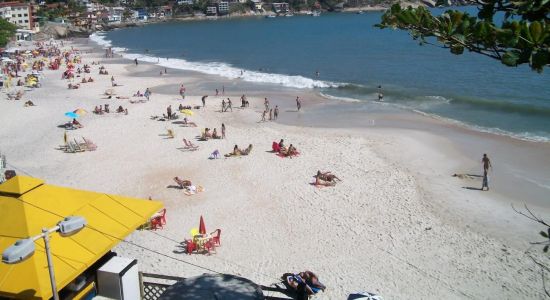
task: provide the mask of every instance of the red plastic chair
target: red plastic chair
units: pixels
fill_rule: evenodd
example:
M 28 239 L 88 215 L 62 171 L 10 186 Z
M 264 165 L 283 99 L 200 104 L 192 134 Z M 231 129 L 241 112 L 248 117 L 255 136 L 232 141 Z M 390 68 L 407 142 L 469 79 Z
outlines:
M 188 255 L 192 254 L 194 250 L 198 249 L 197 248 L 197 245 L 191 240 L 186 240 L 186 250 Z
M 166 217 L 166 210 L 165 208 L 160 211 L 160 214 L 159 214 L 151 219 L 151 229 L 154 230 L 158 229 L 162 229 L 164 224 L 166 224 L 166 220 L 165 215 Z
M 279 153 L 281 149 L 280 148 L 279 144 L 278 143 L 274 141 L 272 145 L 272 150 L 277 153 Z
M 208 253 L 209 255 L 210 253 L 210 251 L 213 250 L 215 251 L 215 248 L 212 240 L 208 240 L 210 241 L 205 242 L 204 247 L 204 249 L 206 249 Z
M 221 246 L 221 238 L 220 240 L 221 233 L 221 229 L 216 229 L 215 231 L 211 233 L 212 239 L 211 239 L 214 245 L 217 246 Z

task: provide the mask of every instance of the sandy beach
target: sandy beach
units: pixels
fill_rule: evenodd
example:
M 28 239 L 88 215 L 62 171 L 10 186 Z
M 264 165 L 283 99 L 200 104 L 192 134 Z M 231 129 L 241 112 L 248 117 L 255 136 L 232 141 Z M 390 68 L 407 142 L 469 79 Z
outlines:
M 315 299 L 344 299 L 354 291 L 371 291 L 390 299 L 539 299 L 544 297 L 540 271 L 529 256 L 546 259 L 539 247 L 531 247 L 542 227 L 515 212 L 510 204 L 521 210 L 524 202 L 543 219 L 550 220 L 549 205 L 542 200 L 548 193 L 543 187 L 533 188 L 528 183 L 518 184 L 510 176 L 494 174 L 495 187 L 487 192 L 478 191 L 482 181 L 475 176 L 467 178 L 451 177 L 455 173 L 479 175 L 482 171 L 480 151 L 502 151 L 493 162 L 497 174 L 505 159 L 525 173 L 544 171 L 550 151 L 548 144 L 526 142 L 472 131 L 425 117 L 372 116 L 380 125 L 370 130 L 361 127 L 297 125 L 300 115 L 327 101 L 310 91 L 250 84 L 197 73 L 168 69 L 165 75 L 158 75 L 165 68 L 121 58 L 103 58 L 103 51 L 87 40 L 65 43 L 65 48 L 75 47 L 82 51 L 82 64 L 100 61 L 110 75 L 98 75 L 98 64 L 90 67 L 94 83 L 81 84 L 79 89 L 67 89 L 68 81 L 59 79 L 63 70 L 44 70 L 41 87 L 26 92 L 21 101 L 8 100 L 4 92 L 0 104 L 0 151 L 17 172 L 44 179 L 47 183 L 163 201 L 167 210 L 167 225 L 160 231 L 135 231 L 128 241 L 143 247 L 121 242 L 116 250 L 121 256 L 138 258 L 141 271 L 185 277 L 210 272 L 195 265 L 219 272 L 241 275 L 267 287 L 277 283 L 283 273 L 310 270 L 318 274 L 328 290 L 316 295 Z M 180 243 L 189 238 L 191 229 L 197 227 L 201 214 L 205 219 L 207 230 L 221 229 L 221 247 L 212 255 L 185 254 Z M 64 129 L 57 127 L 70 120 L 63 113 L 82 108 L 90 112 L 79 119 L 84 128 L 66 131 L 70 139 L 90 138 L 98 147 L 96 151 L 72 154 L 56 150 L 63 142 Z M 200 105 L 202 95 L 208 95 L 205 109 L 193 109 L 194 115 L 187 117 L 199 127 L 184 127 L 177 122 L 151 120 L 151 116 L 162 116 L 169 104 L 177 112 L 177 105 Z M 281 108 L 281 122 L 260 122 L 264 96 Z M 279 157 L 270 151 L 272 142 L 281 140 L 297 147 L 300 155 L 291 159 Z M 330 171 L 343 180 L 335 186 L 320 188 L 312 185 L 317 170 Z M 220 129 L 223 122 L 228 130 L 226 139 L 202 141 L 196 139 L 204 127 Z M 189 196 L 173 186 L 175 175 L 205 188 L 204 192 Z M 128 109 L 128 115 L 115 113 L 96 115 L 93 107 L 106 104 L 113 111 L 120 105 Z M 254 146 L 249 156 L 224 158 L 236 145 L 243 149 L 250 144 Z M 153 92 L 149 101 L 132 104 L 133 94 L 148 88 Z M 234 104 L 233 112 L 221 112 L 221 100 L 229 96 Z M 182 151 L 184 137 L 200 147 L 197 151 Z M 303 112 L 295 112 L 296 94 L 305 98 Z M 241 94 L 247 94 L 251 107 L 238 109 Z M 104 92 L 109 89 L 125 99 L 106 99 Z M 214 87 L 225 87 L 225 96 L 214 96 Z M 188 264 L 148 251 L 145 247 L 192 264 Z M 182 83 L 187 88 L 184 101 L 177 92 Z M 221 159 L 208 159 L 215 149 L 223 155 Z M 384 125 L 384 119 L 397 118 L 393 126 Z M 36 106 L 23 107 L 26 100 L 32 100 Z M 174 130 L 175 138 L 166 137 L 168 129 Z M 119 86 L 111 87 L 111 75 Z

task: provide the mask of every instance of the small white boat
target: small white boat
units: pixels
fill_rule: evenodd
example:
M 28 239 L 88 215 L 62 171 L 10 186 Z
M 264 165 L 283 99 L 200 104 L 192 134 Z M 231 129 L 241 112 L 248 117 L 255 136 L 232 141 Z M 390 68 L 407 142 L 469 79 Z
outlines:
M 312 14 L 312 16 L 317 17 L 318 17 L 322 14 L 321 13 L 320 11 L 314 11 Z
M 287 13 L 286 15 L 285 13 L 285 17 L 291 17 L 294 15 L 291 13 Z
M 265 18 L 274 18 L 277 16 L 273 15 L 266 15 Z
M 364 12 L 363 11 L 359 11 L 355 14 L 364 14 Z

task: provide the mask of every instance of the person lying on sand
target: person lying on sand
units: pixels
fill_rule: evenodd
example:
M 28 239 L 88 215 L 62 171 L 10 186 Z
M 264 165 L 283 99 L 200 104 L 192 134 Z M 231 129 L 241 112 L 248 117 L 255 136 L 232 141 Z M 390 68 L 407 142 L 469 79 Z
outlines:
M 31 101 L 29 100 L 28 102 L 27 100 L 24 104 L 25 107 L 34 106 L 36 105 Z
M 183 189 L 192 185 L 192 182 L 189 180 L 183 180 L 176 176 L 173 179 L 178 185 L 181 189 Z
M 299 294 L 307 294 L 302 296 L 303 299 L 307 299 L 307 295 L 312 295 L 317 293 L 320 291 L 324 291 L 326 288 L 318 279 L 317 275 L 310 271 L 306 271 L 286 276 L 286 282 L 290 287 L 295 289 Z M 306 296 L 306 298 L 303 297 Z
M 185 116 L 183 120 L 183 125 L 189 125 L 187 126 L 197 127 L 196 123 L 192 122 L 189 122 L 187 118 Z
M 238 156 L 242 154 L 242 152 L 239 148 L 238 145 L 235 145 L 232 152 L 225 155 L 225 157 L 236 156 Z
M 332 175 L 330 171 L 322 173 L 319 169 L 317 173 L 314 177 L 316 178 L 314 185 L 319 186 L 333 186 L 336 184 L 336 180 L 341 181 L 336 175 Z
M 116 96 L 116 99 L 129 99 L 129 97 L 125 96 Z
M 253 147 L 252 144 L 248 144 L 250 145 L 244 150 L 243 150 L 241 154 L 244 155 L 249 155 Z

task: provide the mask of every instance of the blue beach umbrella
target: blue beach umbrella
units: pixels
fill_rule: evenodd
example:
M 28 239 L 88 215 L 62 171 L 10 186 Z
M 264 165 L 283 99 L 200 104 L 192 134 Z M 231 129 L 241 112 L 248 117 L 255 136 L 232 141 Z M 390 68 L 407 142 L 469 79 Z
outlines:
M 77 118 L 81 116 L 73 112 L 66 112 L 65 115 L 66 116 L 70 118 Z

